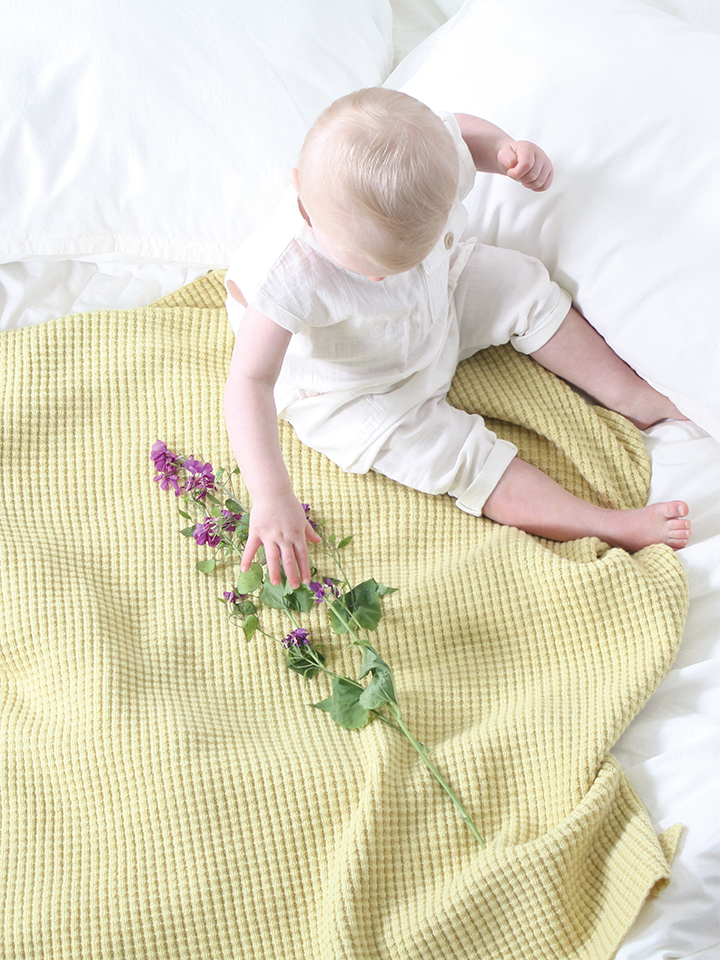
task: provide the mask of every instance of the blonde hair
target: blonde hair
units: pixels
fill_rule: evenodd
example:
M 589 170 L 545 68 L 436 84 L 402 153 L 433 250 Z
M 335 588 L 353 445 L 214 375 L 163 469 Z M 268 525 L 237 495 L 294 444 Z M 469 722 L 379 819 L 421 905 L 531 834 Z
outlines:
M 343 225 L 375 263 L 392 273 L 413 267 L 429 254 L 445 224 L 457 192 L 459 165 L 457 150 L 451 135 L 440 118 L 421 102 L 400 92 L 383 88 L 365 88 L 338 99 L 319 116 L 306 137 L 298 162 L 300 196 L 314 199 L 334 224 Z M 347 225 L 348 214 L 354 221 Z

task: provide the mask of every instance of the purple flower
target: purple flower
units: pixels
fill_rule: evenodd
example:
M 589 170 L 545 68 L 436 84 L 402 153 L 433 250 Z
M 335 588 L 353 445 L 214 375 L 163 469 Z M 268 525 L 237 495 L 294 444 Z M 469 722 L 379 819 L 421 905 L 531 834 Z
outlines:
M 242 518 L 242 514 L 234 513 L 224 509 L 222 511 L 222 515 L 225 519 L 223 523 L 223 529 L 230 533 L 235 531 L 237 523 L 241 521 Z
M 317 582 L 310 582 L 308 585 L 313 593 L 316 602 L 321 603 L 325 600 L 328 593 L 335 598 L 339 598 L 339 591 L 332 579 L 325 577 L 323 583 Z
M 299 648 L 301 646 L 310 644 L 308 631 L 302 628 L 296 628 L 287 636 L 282 639 L 281 643 L 288 648 L 293 647 Z
M 318 530 L 318 524 L 310 519 L 310 509 L 311 509 L 309 504 L 304 503 L 302 506 L 305 512 L 306 517 L 313 529 Z
M 329 590 L 333 597 L 338 598 L 341 596 L 337 587 L 331 578 L 324 578 L 324 583 L 326 586 L 326 592 Z
M 223 592 L 223 596 L 227 603 L 232 604 L 239 603 L 243 601 L 247 598 L 248 594 L 238 594 L 233 588 L 232 590 Z
M 177 497 L 183 492 L 179 483 L 179 479 L 177 473 L 163 472 L 165 473 L 160 473 L 153 478 L 155 482 L 159 482 L 161 490 L 167 490 L 171 486 L 174 490 Z
M 215 489 L 215 479 L 212 466 L 209 462 L 204 464 L 191 457 L 185 460 L 184 465 L 185 469 L 189 475 L 186 484 L 185 490 L 186 494 L 193 494 L 193 499 L 198 500 L 202 500 L 208 492 Z
M 217 546 L 220 542 L 221 537 L 217 534 L 215 520 L 207 516 L 203 524 L 198 523 L 193 532 L 193 536 L 197 544 L 201 546 L 206 545 L 213 547 Z
M 310 582 L 308 585 L 311 591 L 313 592 L 315 601 L 319 603 L 323 602 L 325 598 L 326 589 L 321 583 L 317 582 Z
M 180 461 L 178 456 L 171 452 L 163 441 L 158 440 L 151 449 L 151 458 L 158 474 L 153 478 L 155 482 L 159 482 L 162 490 L 173 488 L 177 497 L 182 493 L 179 480 L 178 472 Z
M 158 472 L 164 472 L 172 470 L 176 470 L 180 462 L 177 455 L 169 451 L 165 443 L 158 439 L 151 449 L 151 458 Z

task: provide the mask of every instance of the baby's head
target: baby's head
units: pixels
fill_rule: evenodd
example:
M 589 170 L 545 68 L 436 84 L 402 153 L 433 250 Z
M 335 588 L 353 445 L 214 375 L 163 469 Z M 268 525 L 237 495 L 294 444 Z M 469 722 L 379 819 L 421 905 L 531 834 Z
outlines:
M 325 253 L 342 267 L 375 279 L 412 269 L 426 257 L 439 238 L 456 195 L 459 170 L 457 150 L 444 124 L 428 107 L 406 94 L 383 88 L 368 88 L 348 95 L 334 102 L 321 114 L 306 137 L 293 178 L 302 206 Z

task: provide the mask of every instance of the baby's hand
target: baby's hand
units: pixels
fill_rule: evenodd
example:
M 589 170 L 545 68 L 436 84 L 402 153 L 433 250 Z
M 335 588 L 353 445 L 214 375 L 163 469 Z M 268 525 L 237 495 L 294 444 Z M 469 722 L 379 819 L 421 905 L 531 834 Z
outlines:
M 281 582 L 281 565 L 291 588 L 298 588 L 301 580 L 306 583 L 310 581 L 310 570 L 307 541 L 316 542 L 322 540 L 308 521 L 303 507 L 294 495 L 266 502 L 255 499 L 251 510 L 248 538 L 241 562 L 241 571 L 247 571 L 260 545 L 264 546 L 268 575 L 271 583 L 276 585 Z
M 514 141 L 505 145 L 499 150 L 497 158 L 501 168 L 505 170 L 506 175 L 532 190 L 538 192 L 546 190 L 550 187 L 553 179 L 553 164 L 541 148 L 529 141 Z

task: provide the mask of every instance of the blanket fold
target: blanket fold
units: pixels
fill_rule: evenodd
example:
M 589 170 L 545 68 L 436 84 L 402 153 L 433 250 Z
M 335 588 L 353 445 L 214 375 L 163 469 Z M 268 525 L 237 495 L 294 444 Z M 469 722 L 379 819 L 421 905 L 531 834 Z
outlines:
M 464 801 L 489 845 L 482 851 L 407 743 L 379 722 L 350 733 L 307 705 L 327 695 L 327 684 L 288 672 L 277 646 L 257 635 L 249 645 L 217 601 L 233 577 L 199 575 L 194 562 L 207 554 L 180 536 L 176 501 L 153 482 L 149 448 L 158 437 L 180 452 L 231 467 L 221 397 L 232 344 L 216 273 L 142 310 L 83 314 L 0 336 L 3 488 L 0 542 L 4 602 L 0 616 L 0 956 L 9 960 L 310 960 L 610 960 L 648 894 L 668 880 L 673 837 L 658 841 L 646 812 L 609 751 L 667 671 L 680 641 L 688 597 L 682 567 L 669 548 L 655 545 L 632 556 L 592 539 L 559 545 L 464 514 L 448 499 L 408 491 L 377 475 L 345 475 L 281 427 L 282 443 L 297 493 L 339 535 L 355 534 L 344 558 L 355 583 L 372 576 L 399 591 L 386 598 L 376 647 L 391 664 L 405 718 Z M 491 428 L 517 443 L 521 453 L 580 495 L 615 508 L 641 505 L 647 494 L 649 470 L 640 435 L 623 417 L 589 406 L 560 381 L 510 348 L 495 348 L 460 365 L 451 396 L 454 403 L 489 415 Z M 326 652 L 336 664 L 351 664 L 354 656 L 328 635 Z M 278 612 L 263 621 L 279 635 L 285 630 Z

